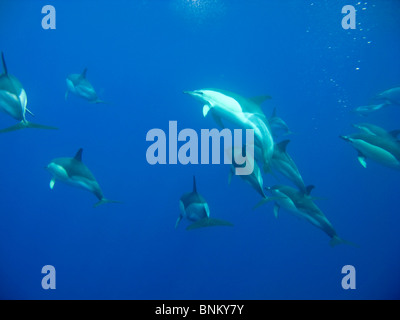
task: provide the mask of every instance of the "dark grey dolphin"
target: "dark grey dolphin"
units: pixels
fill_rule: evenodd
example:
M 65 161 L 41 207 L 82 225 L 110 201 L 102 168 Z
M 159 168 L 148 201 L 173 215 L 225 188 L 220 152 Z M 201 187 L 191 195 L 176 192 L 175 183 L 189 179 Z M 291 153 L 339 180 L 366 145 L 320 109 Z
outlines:
M 295 163 L 286 150 L 288 144 L 291 140 L 286 140 L 275 144 L 274 151 L 271 163 L 271 167 L 275 170 L 279 172 L 286 177 L 291 181 L 298 187 L 301 192 L 306 192 L 306 187 L 304 183 L 303 179 Z
M 104 198 L 101 188 L 91 172 L 82 162 L 82 155 L 83 149 L 81 148 L 73 158 L 59 158 L 52 160 L 50 164 L 45 168 L 53 175 L 50 184 L 50 188 L 53 189 L 56 181 L 58 180 L 66 184 L 89 191 L 97 197 L 99 201 L 93 206 L 95 207 L 107 203 L 120 203 L 118 202 Z
M 366 116 L 371 113 L 381 109 L 390 105 L 392 104 L 390 103 L 388 103 L 384 102 L 386 103 L 368 105 L 364 106 L 360 106 L 352 110 L 352 112 L 356 113 L 362 116 Z
M 376 98 L 380 100 L 384 100 L 386 104 L 393 104 L 400 105 L 400 87 L 396 87 L 383 91 L 382 93 L 378 94 Z
M 50 129 L 53 130 L 58 128 L 33 123 L 26 121 L 26 111 L 32 115 L 34 115 L 26 108 L 27 104 L 27 96 L 25 91 L 22 85 L 17 78 L 10 74 L 8 72 L 3 52 L 2 51 L 1 55 L 4 73 L 0 75 L 0 110 L 17 120 L 20 121 L 18 124 L 5 129 L 0 130 L 0 133 L 4 133 L 26 128 Z
M 180 215 L 176 222 L 175 228 L 177 228 L 181 220 L 184 218 L 194 223 L 188 226 L 185 230 L 190 230 L 204 227 L 217 226 L 233 226 L 231 223 L 226 221 L 210 218 L 210 212 L 208 204 L 204 198 L 197 192 L 196 181 L 194 176 L 193 179 L 193 191 L 189 193 L 184 194 L 181 198 L 179 203 L 180 211 Z
M 283 185 L 276 185 L 271 187 L 266 188 L 272 195 L 275 198 L 274 213 L 277 218 L 279 210 L 282 207 L 296 216 L 306 220 L 326 233 L 331 238 L 330 245 L 334 246 L 341 243 L 353 245 L 352 243 L 344 240 L 339 237 L 332 225 L 317 205 L 313 201 L 309 194 L 313 188 L 313 186 L 308 186 L 305 193 L 292 187 Z
M 264 192 L 263 183 L 263 179 L 260 168 L 259 167 L 257 163 L 254 159 L 250 159 L 250 160 L 253 164 L 254 167 L 252 173 L 248 175 L 240 175 L 240 177 L 257 191 L 263 198 L 267 198 L 267 197 Z M 235 174 L 236 168 L 241 166 L 237 165 L 235 161 L 234 162 L 235 156 L 235 152 L 240 152 L 241 154 L 245 154 L 245 146 L 241 147 L 243 148 L 233 148 L 232 153 L 233 153 L 232 160 L 233 158 L 232 163 L 229 174 L 229 178 L 228 183 L 230 184 L 232 178 Z M 250 155 L 246 155 L 246 157 L 250 157 Z M 231 150 L 227 150 L 228 153 Z
M 376 125 L 368 123 L 358 123 L 360 124 L 355 124 L 352 126 L 358 129 L 364 133 L 378 136 L 391 140 L 398 141 L 397 137 L 400 133 L 400 130 L 396 130 L 388 131 L 385 129 Z
M 351 145 L 358 151 L 358 160 L 365 169 L 367 166 L 366 159 L 370 159 L 382 165 L 396 169 L 400 170 L 400 144 L 392 138 L 389 138 L 361 132 L 362 133 L 358 133 L 346 136 L 341 136 L 339 137 L 352 144 Z
M 67 77 L 66 82 L 67 86 L 67 90 L 65 95 L 65 99 L 67 99 L 69 91 L 76 95 L 85 99 L 92 103 L 105 103 L 104 101 L 99 99 L 95 90 L 91 84 L 86 78 L 87 68 L 85 68 L 81 74 L 72 74 Z
M 293 133 L 289 128 L 285 121 L 281 118 L 276 115 L 276 108 L 274 108 L 271 116 L 268 120 L 270 124 L 273 136 L 279 136 L 282 132 L 284 136 L 285 135 L 293 134 Z

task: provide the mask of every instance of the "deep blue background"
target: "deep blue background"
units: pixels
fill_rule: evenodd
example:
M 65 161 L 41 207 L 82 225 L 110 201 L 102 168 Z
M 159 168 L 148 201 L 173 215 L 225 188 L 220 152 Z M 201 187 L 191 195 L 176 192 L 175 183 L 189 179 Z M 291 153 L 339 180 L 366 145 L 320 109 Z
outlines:
M 60 131 L 24 130 L 0 135 L 0 297 L 12 299 L 398 299 L 400 295 L 400 221 L 399 172 L 369 162 L 368 169 L 362 168 L 356 158 L 356 151 L 337 136 L 354 132 L 350 124 L 367 121 L 391 129 L 399 129 L 400 108 L 393 107 L 379 111 L 365 119 L 350 112 L 352 108 L 370 103 L 373 95 L 400 84 L 400 2 L 396 0 L 362 1 L 277 1 L 180 0 L 162 1 L 20 1 L 2 0 L 0 6 L 0 50 L 4 50 L 9 72 L 22 81 L 28 96 L 28 107 L 37 117 L 27 119 L 39 123 L 59 126 Z M 168 129 L 168 121 L 177 119 L 179 128 L 214 128 L 215 124 L 211 118 L 202 118 L 201 104 L 181 92 L 206 87 L 222 88 L 248 97 L 269 94 L 274 98 L 265 104 L 265 114 L 271 114 L 273 106 L 294 132 L 288 150 L 296 162 L 306 183 L 316 185 L 314 196 L 328 198 L 317 202 L 342 238 L 358 243 L 359 249 L 344 245 L 330 248 L 328 237 L 320 230 L 282 210 L 278 220 L 274 218 L 271 203 L 253 212 L 252 206 L 260 200 L 256 192 L 237 177 L 228 187 L 229 166 L 183 165 L 150 166 L 146 161 L 146 132 L 153 128 Z M 57 183 L 52 192 L 49 188 L 50 175 L 42 168 L 54 157 L 73 156 L 80 147 L 84 148 L 83 160 L 96 176 L 106 196 L 125 203 L 91 208 L 97 199 L 89 193 Z M 234 228 L 211 228 L 186 232 L 186 221 L 175 231 L 174 225 L 179 213 L 178 202 L 181 195 L 191 190 L 193 173 L 197 178 L 198 191 L 208 200 L 212 216 L 234 222 Z M 65 77 L 71 73 L 80 73 L 86 66 L 88 78 L 108 105 L 93 105 L 72 95 L 65 101 Z M 57 290 L 41 289 L 41 268 L 48 264 L 55 266 L 57 273 Z M 341 8 L 349 3 L 357 8 L 357 30 L 343 30 Z M 357 272 L 357 290 L 343 290 L 341 268 L 348 264 L 354 265 Z M 42 30 L 41 7 L 51 3 L 56 9 L 56 30 Z M 1 115 L 0 129 L 15 124 L 14 119 Z M 265 185 L 288 182 L 265 175 Z

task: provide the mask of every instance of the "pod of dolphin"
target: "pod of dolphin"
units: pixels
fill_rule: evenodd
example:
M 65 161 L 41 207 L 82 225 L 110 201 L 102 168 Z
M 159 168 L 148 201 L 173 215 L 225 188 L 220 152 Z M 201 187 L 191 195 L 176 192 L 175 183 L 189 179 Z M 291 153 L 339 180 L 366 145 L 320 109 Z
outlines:
M 253 208 L 257 208 L 268 202 L 274 202 L 273 212 L 276 218 L 281 208 L 311 223 L 330 237 L 330 246 L 342 243 L 353 244 L 340 238 L 326 216 L 314 202 L 315 198 L 309 195 L 314 186 L 305 184 L 298 168 L 286 149 L 291 140 L 276 141 L 280 136 L 292 133 L 285 121 L 277 116 L 275 108 L 269 119 L 264 113 L 261 106 L 264 101 L 271 99 L 268 95 L 246 98 L 229 91 L 217 89 L 202 89 L 183 92 L 201 101 L 203 108 L 202 113 L 205 118 L 209 113 L 219 127 L 224 128 L 224 121 L 228 121 L 236 127 L 242 129 L 254 129 L 254 170 L 250 175 L 239 176 L 261 196 L 261 201 Z M 360 132 L 340 137 L 351 144 L 358 151 L 358 161 L 366 169 L 368 159 L 391 168 L 400 169 L 400 142 L 397 138 L 400 130 L 389 131 L 368 122 L 354 125 Z M 53 189 L 57 181 L 94 193 L 98 200 L 94 207 L 107 203 L 118 203 L 118 201 L 109 200 L 104 197 L 99 184 L 91 172 L 82 160 L 83 149 L 79 149 L 74 157 L 54 159 L 45 167 L 51 175 L 50 188 Z M 0 133 L 4 133 L 27 128 L 54 130 L 59 128 L 29 122 L 26 118 L 26 114 L 34 115 L 27 107 L 27 95 L 20 81 L 8 72 L 3 52 L 1 56 L 4 73 L 0 75 L 0 110 L 20 122 L 8 128 L 0 129 Z M 230 222 L 210 217 L 210 209 L 204 197 L 197 192 L 196 180 L 193 176 L 193 192 L 184 194 L 179 201 L 180 214 L 175 226 L 177 228 L 183 218 L 193 223 L 185 229 L 189 230 L 212 226 L 233 226 Z M 67 88 L 65 99 L 72 93 L 92 103 L 105 103 L 98 96 L 95 90 L 86 77 L 87 68 L 82 73 L 69 75 L 66 80 Z M 385 91 L 376 96 L 377 104 L 359 107 L 352 111 L 364 116 L 391 105 L 400 105 L 400 86 Z M 277 185 L 264 187 L 262 172 L 282 175 L 295 186 Z M 234 174 L 237 164 L 233 163 L 229 173 L 229 183 Z M 227 151 L 244 153 L 245 148 L 236 148 Z

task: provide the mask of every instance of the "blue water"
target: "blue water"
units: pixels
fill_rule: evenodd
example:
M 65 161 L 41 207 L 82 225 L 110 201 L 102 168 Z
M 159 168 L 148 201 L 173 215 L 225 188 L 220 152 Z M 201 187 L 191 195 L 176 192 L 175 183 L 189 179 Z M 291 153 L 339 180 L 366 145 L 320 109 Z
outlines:
M 354 132 L 353 123 L 370 122 L 391 130 L 400 128 L 398 107 L 389 107 L 363 118 L 349 110 L 369 103 L 377 93 L 400 84 L 400 2 L 396 0 L 362 1 L 230 1 L 226 0 L 114 1 L 20 1 L 2 0 L 0 6 L 0 50 L 4 51 L 9 72 L 19 79 L 27 92 L 29 109 L 36 115 L 27 117 L 30 121 L 60 127 L 58 131 L 27 129 L 0 135 L 0 297 L 6 299 L 400 299 L 399 172 L 370 161 L 366 170 L 358 163 L 355 150 L 337 136 Z M 149 165 L 146 160 L 146 133 L 155 127 L 168 131 L 168 121 L 178 120 L 178 129 L 191 128 L 197 130 L 217 127 L 211 117 L 202 118 L 202 104 L 181 92 L 208 87 L 225 89 L 249 97 L 269 94 L 273 99 L 264 103 L 265 114 L 270 115 L 274 107 L 294 133 L 288 148 L 306 183 L 316 185 L 313 196 L 322 198 L 316 202 L 342 238 L 358 244 L 358 248 L 342 245 L 331 248 L 327 234 L 305 221 L 299 219 L 282 209 L 278 220 L 274 217 L 272 203 L 252 211 L 261 196 L 236 176 L 228 186 L 229 165 Z M 57 182 L 53 191 L 49 189 L 50 174 L 43 168 L 55 157 L 73 157 L 82 146 L 84 161 L 99 181 L 106 197 L 124 202 L 92 208 L 97 198 L 86 192 Z M 181 195 L 192 190 L 192 175 L 197 177 L 197 189 L 208 201 L 212 217 L 231 221 L 235 227 L 217 227 L 186 231 L 187 220 L 174 230 Z M 65 102 L 66 78 L 70 73 L 81 73 L 86 66 L 88 78 L 106 104 L 92 104 L 71 94 Z M 341 7 L 349 4 L 357 9 L 357 29 L 343 30 Z M 56 30 L 43 30 L 41 8 L 48 3 L 56 8 Z M 56 270 L 56 290 L 43 290 L 41 268 L 52 264 Z M 341 285 L 343 265 L 353 265 L 356 270 L 356 289 L 344 290 Z M 291 182 L 265 174 L 264 186 Z M 0 129 L 17 123 L 3 113 L 0 118 Z

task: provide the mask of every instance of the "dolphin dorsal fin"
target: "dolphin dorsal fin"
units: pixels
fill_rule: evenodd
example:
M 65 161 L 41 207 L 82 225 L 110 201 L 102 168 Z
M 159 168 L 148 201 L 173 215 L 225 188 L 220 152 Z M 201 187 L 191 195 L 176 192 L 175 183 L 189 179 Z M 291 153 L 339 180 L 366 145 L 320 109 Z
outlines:
M 276 148 L 277 146 L 282 152 L 286 152 L 286 150 L 287 146 L 290 141 L 291 140 L 285 140 L 283 141 L 282 141 L 276 144 Z
M 81 74 L 81 76 L 82 78 L 86 78 L 87 68 L 85 68 Z
M 2 63 L 3 65 L 4 72 L 7 76 L 8 73 L 7 68 L 5 61 L 4 54 L 5 53 L 1 52 Z
M 275 118 L 276 116 L 276 108 L 275 106 L 271 115 L 271 118 Z
M 313 185 L 308 185 L 306 188 L 306 195 L 310 195 L 311 191 L 316 187 Z
M 80 162 L 82 162 L 82 156 L 83 150 L 81 147 L 76 154 L 74 158 L 76 160 Z
M 400 130 L 393 130 L 389 132 L 390 134 L 391 135 L 395 138 L 397 139 L 397 137 L 400 133 Z
M 196 180 L 194 175 L 193 178 L 193 193 L 197 193 Z
M 250 100 L 258 105 L 260 105 L 267 100 L 273 99 L 270 97 L 272 96 L 266 95 L 262 95 L 264 96 L 258 96 L 249 98 L 249 100 Z

